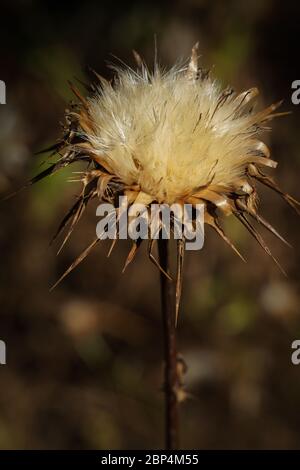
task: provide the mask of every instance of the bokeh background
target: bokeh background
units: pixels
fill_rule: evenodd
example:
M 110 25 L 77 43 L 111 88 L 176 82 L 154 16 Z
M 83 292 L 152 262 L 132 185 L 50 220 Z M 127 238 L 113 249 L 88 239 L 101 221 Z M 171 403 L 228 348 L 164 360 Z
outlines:
M 0 295 L 0 337 L 7 343 L 7 366 L 0 366 L 0 449 L 109 449 L 160 448 L 163 442 L 162 345 L 159 300 L 159 276 L 143 250 L 125 274 L 120 273 L 129 248 L 125 241 L 117 245 L 110 259 L 106 257 L 109 245 L 104 243 L 50 295 L 50 286 L 94 236 L 96 222 L 95 205 L 91 205 L 61 255 L 56 258 L 56 247 L 49 247 L 49 240 L 80 187 L 66 182 L 69 172 L 61 172 L 0 205 L 0 248 L 1 252 Z M 260 105 L 284 99 L 282 109 L 293 113 L 272 123 L 273 133 L 264 136 L 280 166 L 275 173 L 280 185 L 299 199 L 299 124 L 300 108 L 291 104 L 291 82 L 299 78 L 300 3 L 295 1 L 265 0 L 250 2 L 243 0 L 193 0 L 112 2 L 98 1 L 64 3 L 48 1 L 1 1 L 0 58 L 0 78 L 7 84 L 7 105 L 0 105 L 0 189 L 2 196 L 17 188 L 38 171 L 43 159 L 33 154 L 54 142 L 60 135 L 64 111 L 72 96 L 66 80 L 87 80 L 86 67 L 90 66 L 106 77 L 112 76 L 107 63 L 116 61 L 115 56 L 133 66 L 131 49 L 139 50 L 149 64 L 153 63 L 155 34 L 161 63 L 168 66 L 180 57 L 187 57 L 192 45 L 199 39 L 202 64 L 224 83 L 241 90 L 257 85 L 261 91 Z M 261 211 L 290 241 L 295 248 L 289 249 L 263 231 L 266 239 L 288 273 L 286 279 L 245 230 L 230 218 L 224 225 L 248 260 L 246 266 L 207 228 L 205 248 L 199 252 L 187 252 L 183 299 L 178 330 L 179 349 L 188 365 L 185 381 L 190 397 L 181 408 L 181 444 L 183 448 L 300 448 L 300 368 L 291 364 L 291 342 L 300 337 L 299 280 L 299 218 L 274 194 L 262 188 Z

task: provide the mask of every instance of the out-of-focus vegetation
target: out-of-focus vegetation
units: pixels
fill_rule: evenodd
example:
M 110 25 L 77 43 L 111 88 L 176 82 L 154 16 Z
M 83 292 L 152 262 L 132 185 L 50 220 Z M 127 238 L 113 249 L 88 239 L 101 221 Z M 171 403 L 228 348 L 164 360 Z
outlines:
M 67 173 L 54 176 L 1 205 L 0 337 L 7 342 L 7 365 L 0 368 L 0 448 L 156 448 L 162 445 L 161 340 L 158 273 L 142 251 L 124 275 L 120 274 L 128 249 L 126 241 L 117 245 L 109 260 L 106 256 L 109 246 L 105 242 L 50 295 L 49 287 L 93 237 L 96 225 L 95 206 L 91 206 L 60 256 L 56 257 L 55 247 L 49 248 L 49 240 L 80 187 L 65 182 Z M 154 55 L 154 37 L 156 33 L 160 62 L 169 66 L 179 57 L 187 56 L 193 44 L 199 40 L 203 64 L 225 83 L 242 90 L 257 85 L 262 92 L 261 104 L 285 98 L 283 110 L 292 110 L 293 114 L 273 122 L 273 133 L 265 136 L 280 167 L 275 174 L 282 187 L 299 197 L 299 108 L 290 104 L 291 82 L 299 78 L 298 51 L 300 5 L 294 1 L 264 0 L 259 2 L 194 0 L 113 2 L 73 2 L 69 4 L 24 0 L 1 2 L 0 59 L 0 78 L 7 84 L 7 105 L 0 105 L 0 191 L 4 194 L 19 186 L 38 170 L 42 160 L 33 154 L 55 141 L 60 134 L 59 122 L 71 96 L 67 80 L 86 79 L 85 68 L 87 64 L 105 76 L 111 75 L 105 64 L 116 60 L 111 54 L 132 65 L 131 49 L 137 49 L 151 65 Z M 179 348 L 189 367 L 185 382 L 192 397 L 182 406 L 181 420 L 182 447 L 190 448 L 298 448 L 300 440 L 300 369 L 290 363 L 291 341 L 300 337 L 299 280 L 299 219 L 273 194 L 264 189 L 261 211 L 295 246 L 291 251 L 266 233 L 266 239 L 290 276 L 285 279 L 255 242 L 231 218 L 224 223 L 249 262 L 245 265 L 207 228 L 205 249 L 198 253 L 187 252 L 183 300 L 178 330 Z

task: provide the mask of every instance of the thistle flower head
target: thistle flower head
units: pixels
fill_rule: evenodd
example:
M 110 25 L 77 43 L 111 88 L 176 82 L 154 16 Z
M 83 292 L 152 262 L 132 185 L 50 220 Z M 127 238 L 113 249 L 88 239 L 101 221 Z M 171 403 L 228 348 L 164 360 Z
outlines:
M 295 210 L 299 211 L 299 203 L 279 188 L 272 178 L 264 173 L 264 167 L 276 168 L 276 162 L 270 158 L 270 151 L 259 138 L 270 120 L 280 114 L 275 112 L 280 103 L 274 104 L 260 111 L 255 110 L 253 100 L 258 93 L 256 87 L 238 94 L 231 88 L 223 89 L 209 74 L 198 67 L 197 46 L 195 44 L 188 65 L 174 67 L 166 72 L 156 66 L 154 72 L 150 72 L 138 54 L 134 54 L 138 65 L 137 70 L 115 68 L 114 81 L 108 81 L 96 74 L 96 83 L 89 87 L 90 95 L 85 99 L 73 85 L 71 86 L 79 102 L 66 111 L 66 124 L 63 138 L 51 148 L 61 155 L 59 160 L 31 181 L 31 184 L 63 167 L 79 161 L 87 162 L 88 168 L 81 178 L 83 184 L 82 193 L 60 225 L 56 236 L 70 223 L 64 243 L 68 238 L 90 199 L 97 198 L 115 203 L 117 195 L 126 195 L 131 203 L 141 202 L 147 205 L 153 203 L 205 204 L 205 222 L 214 228 L 223 239 L 241 256 L 238 251 L 222 230 L 219 219 L 223 215 L 232 215 L 239 219 L 268 254 L 277 262 L 250 220 L 258 222 L 285 241 L 271 225 L 258 214 L 256 181 L 260 181 L 280 194 Z M 183 239 L 178 246 L 177 298 L 179 302 L 183 257 Z M 74 268 L 100 239 L 96 239 L 72 265 L 64 275 Z M 142 240 L 136 240 L 127 259 L 126 266 L 133 258 Z M 149 257 L 158 264 L 152 254 L 153 240 L 149 239 Z
M 113 86 L 105 81 L 102 86 L 88 102 L 88 113 L 89 129 L 81 134 L 89 144 L 95 156 L 109 167 L 111 172 L 127 185 L 136 185 L 153 200 L 164 203 L 172 203 L 193 194 L 200 188 L 211 184 L 223 186 L 226 191 L 234 190 L 239 179 L 245 175 L 246 166 L 258 159 L 266 148 L 256 140 L 257 124 L 247 106 L 248 101 L 257 93 L 256 88 L 238 96 L 231 90 L 222 91 L 217 83 L 208 77 L 200 79 L 187 78 L 187 69 L 176 67 L 165 73 L 158 69 L 151 75 L 143 65 L 139 73 L 129 69 L 117 70 L 117 77 Z

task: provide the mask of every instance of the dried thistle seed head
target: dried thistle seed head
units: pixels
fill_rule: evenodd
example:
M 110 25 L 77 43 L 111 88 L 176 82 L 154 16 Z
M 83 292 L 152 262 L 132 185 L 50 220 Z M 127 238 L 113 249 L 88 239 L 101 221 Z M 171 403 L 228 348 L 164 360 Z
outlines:
M 275 190 L 299 213 L 299 202 L 279 189 L 273 179 L 262 172 L 263 167 L 275 168 L 277 163 L 270 159 L 270 151 L 260 138 L 266 124 L 274 117 L 284 113 L 274 113 L 280 103 L 272 105 L 261 111 L 256 112 L 252 103 L 259 91 L 255 88 L 238 94 L 231 89 L 222 90 L 219 84 L 198 67 L 197 46 L 195 44 L 188 64 L 165 71 L 156 66 L 151 74 L 138 54 L 134 53 L 138 67 L 136 71 L 129 68 L 115 68 L 115 79 L 109 82 L 95 73 L 97 82 L 87 89 L 92 93 L 86 98 L 71 84 L 79 103 L 66 112 L 65 136 L 50 150 L 60 152 L 61 158 L 29 183 L 33 183 L 63 167 L 78 161 L 86 161 L 88 165 L 86 172 L 79 179 L 83 184 L 82 193 L 62 222 L 56 236 L 70 223 L 63 245 L 68 238 L 90 199 L 97 197 L 115 204 L 119 195 L 126 195 L 131 203 L 142 203 L 148 205 L 152 202 L 166 203 L 193 204 L 203 203 L 205 207 L 205 222 L 213 227 L 238 255 L 239 253 L 220 227 L 220 215 L 235 215 L 263 248 L 276 262 L 261 236 L 250 222 L 251 218 L 263 225 L 280 238 L 285 241 L 268 222 L 257 213 L 257 194 L 255 184 L 257 180 Z M 178 242 L 177 284 L 177 310 L 180 298 L 184 244 L 183 240 Z M 126 267 L 135 255 L 142 240 L 136 240 L 125 264 Z M 68 270 L 66 274 L 76 266 L 97 243 L 97 238 Z M 159 266 L 152 254 L 153 240 L 149 240 L 149 258 Z
M 230 90 L 222 91 L 218 83 L 208 78 L 203 80 L 187 79 L 186 70 L 175 68 L 165 73 L 159 70 L 152 75 L 144 67 L 138 74 L 128 69 L 118 71 L 114 86 L 105 82 L 96 95 L 88 100 L 88 108 L 89 130 L 83 131 L 82 135 L 96 154 L 109 166 L 110 170 L 127 185 L 137 184 L 142 191 L 158 202 L 172 203 L 194 193 L 200 188 L 209 184 L 222 185 L 225 191 L 236 190 L 238 180 L 244 176 L 248 164 L 257 161 L 266 150 L 262 144 L 256 140 L 260 125 L 275 107 L 270 109 L 255 119 L 246 103 L 257 93 L 255 89 L 241 95 L 236 95 Z M 267 160 L 266 165 L 273 163 Z

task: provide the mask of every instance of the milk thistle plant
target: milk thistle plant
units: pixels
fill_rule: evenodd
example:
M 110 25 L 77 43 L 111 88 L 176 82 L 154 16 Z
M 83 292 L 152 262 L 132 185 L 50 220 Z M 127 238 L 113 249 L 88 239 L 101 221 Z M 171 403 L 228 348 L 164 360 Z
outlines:
M 84 97 L 72 83 L 70 85 L 77 99 L 66 112 L 63 137 L 49 149 L 60 156 L 58 160 L 28 183 L 32 184 L 75 162 L 86 162 L 88 168 L 77 177 L 82 184 L 81 193 L 61 223 L 54 238 L 66 229 L 62 247 L 71 234 L 90 200 L 97 198 L 102 202 L 113 204 L 117 214 L 116 229 L 118 234 L 119 196 L 126 196 L 129 206 L 142 203 L 146 209 L 153 203 L 168 205 L 175 203 L 182 207 L 189 203 L 195 210 L 192 221 L 196 221 L 196 206 L 202 204 L 205 223 L 213 228 L 241 259 L 245 259 L 224 232 L 220 223 L 222 216 L 233 216 L 241 222 L 269 256 L 279 265 L 253 223 L 258 222 L 287 244 L 284 239 L 258 212 L 257 181 L 274 190 L 299 213 L 300 203 L 281 190 L 265 169 L 276 169 L 277 163 L 271 159 L 268 147 L 260 140 L 260 136 L 274 117 L 284 114 L 276 112 L 280 102 L 259 111 L 254 110 L 253 99 L 259 94 L 256 87 L 238 94 L 231 88 L 222 89 L 209 73 L 198 66 L 198 43 L 193 48 L 189 61 L 165 71 L 155 63 L 153 72 L 149 70 L 139 55 L 134 51 L 137 66 L 136 70 L 126 67 L 113 67 L 115 75 L 112 81 L 108 81 L 94 72 L 96 82 L 87 87 L 88 96 Z M 176 352 L 176 324 L 180 302 L 186 236 L 177 239 L 177 267 L 173 283 L 169 266 L 168 239 L 150 235 L 147 241 L 149 258 L 160 270 L 165 365 L 164 386 L 166 405 L 166 448 L 173 449 L 178 446 L 178 405 L 184 396 L 181 377 L 182 363 Z M 101 239 L 98 235 L 61 277 L 56 285 L 88 255 Z M 133 260 L 144 239 L 137 237 L 132 243 L 125 267 Z M 163 234 L 164 226 L 161 218 L 157 227 L 158 234 Z M 154 243 L 158 243 L 158 260 L 153 253 Z M 178 223 L 173 216 L 172 229 Z

